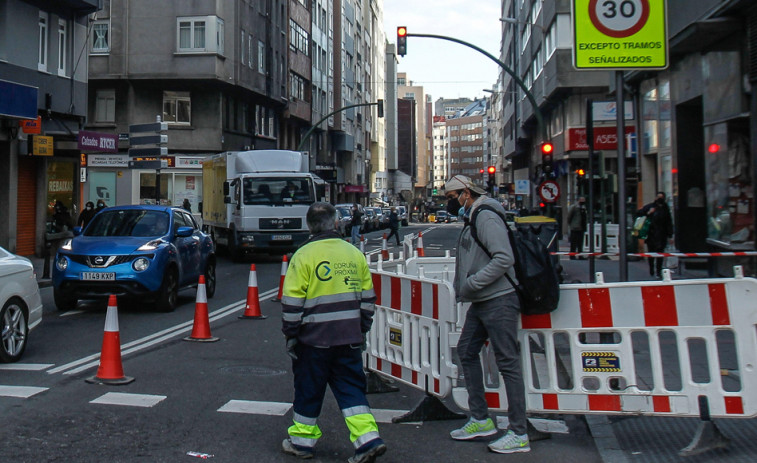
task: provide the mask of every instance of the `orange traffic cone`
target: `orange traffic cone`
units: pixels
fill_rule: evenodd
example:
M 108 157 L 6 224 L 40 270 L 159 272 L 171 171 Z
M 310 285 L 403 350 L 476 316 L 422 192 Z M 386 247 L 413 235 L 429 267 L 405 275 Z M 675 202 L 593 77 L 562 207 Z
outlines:
M 258 287 L 255 264 L 251 264 L 250 273 L 248 283 L 247 300 L 244 313 L 237 318 L 244 319 L 265 319 L 266 317 L 261 314 Z
M 389 258 L 389 254 L 387 246 L 387 237 L 386 233 L 384 233 L 382 239 L 382 249 L 381 253 L 383 261 L 384 260 L 388 260 Z
M 116 296 L 110 295 L 107 309 L 102 347 L 99 367 L 96 375 L 84 381 L 91 383 L 113 385 L 121 385 L 133 382 L 134 378 L 125 376 L 123 370 L 121 355 Z
M 361 253 L 365 254 L 365 239 L 364 235 L 361 235 L 360 245 L 360 249 Z
M 196 300 L 196 306 L 193 327 L 191 335 L 184 338 L 185 341 L 206 342 L 214 342 L 219 340 L 219 338 L 211 336 L 206 292 L 204 275 L 200 275 L 198 284 Z
M 286 274 L 288 267 L 288 260 L 286 255 L 283 255 L 282 262 L 280 277 L 280 282 L 278 292 L 276 298 L 272 300 L 275 302 L 280 302 L 282 298 L 284 282 Z
M 418 236 L 417 247 L 417 253 L 418 257 L 425 257 L 424 249 L 423 247 L 422 232 L 419 232 Z

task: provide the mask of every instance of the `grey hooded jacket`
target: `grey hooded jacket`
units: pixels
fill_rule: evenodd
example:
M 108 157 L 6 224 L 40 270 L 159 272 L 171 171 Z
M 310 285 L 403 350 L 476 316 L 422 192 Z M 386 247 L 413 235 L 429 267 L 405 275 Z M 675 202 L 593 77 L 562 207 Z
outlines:
M 514 270 L 514 256 L 508 237 L 504 222 L 496 213 L 485 209 L 476 216 L 476 228 L 478 237 L 492 255 L 491 259 L 475 241 L 471 235 L 471 229 L 467 224 L 463 229 L 458 240 L 455 270 L 455 277 L 453 285 L 458 302 L 482 302 L 515 291 L 505 275 L 505 270 L 516 283 L 517 281 Z M 471 218 L 476 208 L 483 204 L 487 205 L 505 214 L 503 207 L 495 200 L 482 195 L 474 203 L 471 208 Z

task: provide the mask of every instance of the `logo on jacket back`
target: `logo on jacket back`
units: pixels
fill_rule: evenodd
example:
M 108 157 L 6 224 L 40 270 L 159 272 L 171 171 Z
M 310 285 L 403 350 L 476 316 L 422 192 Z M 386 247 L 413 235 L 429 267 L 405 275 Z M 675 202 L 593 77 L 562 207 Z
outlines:
M 316 265 L 315 274 L 318 279 L 322 281 L 328 281 L 332 279 L 331 272 L 331 268 L 329 267 L 330 263 L 329 261 L 323 261 Z

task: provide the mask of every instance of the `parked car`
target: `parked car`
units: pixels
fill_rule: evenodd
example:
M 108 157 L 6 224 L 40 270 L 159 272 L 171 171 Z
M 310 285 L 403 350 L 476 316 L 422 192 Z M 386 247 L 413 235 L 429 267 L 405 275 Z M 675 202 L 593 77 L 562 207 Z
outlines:
M 111 294 L 121 297 L 152 301 L 159 311 L 173 311 L 177 304 L 178 290 L 197 286 L 200 275 L 205 275 L 206 295 L 213 298 L 216 287 L 216 258 L 212 238 L 201 231 L 191 214 L 177 207 L 135 205 L 106 208 L 95 216 L 83 233 L 79 227 L 74 228 L 74 238 L 66 241 L 58 250 L 53 271 L 54 300 L 58 310 L 69 310 L 75 307 L 78 300 L 104 298 Z
M 351 231 L 351 227 L 350 223 L 352 218 L 350 209 L 345 207 L 337 207 L 336 210 L 337 210 L 338 230 L 343 236 L 350 236 Z
M 43 307 L 33 266 L 29 259 L 15 255 L 0 247 L 0 362 L 16 362 L 21 358 L 27 346 L 29 331 L 35 327 L 41 322 Z
M 384 218 L 382 210 L 380 207 L 368 207 L 365 209 L 371 209 L 375 215 L 374 222 L 374 229 L 379 230 L 385 228 L 384 222 Z
M 397 212 L 402 225 L 407 227 L 408 223 L 408 219 L 407 208 L 406 206 L 397 206 Z
M 389 226 L 389 220 L 391 212 L 391 208 L 387 207 L 383 207 L 381 208 L 382 214 L 382 224 L 383 228 L 388 228 Z
M 449 221 L 449 214 L 444 210 L 437 210 L 435 214 L 435 222 L 438 223 L 448 223 Z
M 378 216 L 375 210 L 375 208 L 371 207 L 364 207 L 364 213 L 366 218 L 365 231 L 366 233 L 372 231 L 380 229 L 380 221 Z
M 358 210 L 362 212 L 363 214 L 361 218 L 361 233 L 365 231 L 367 218 L 363 205 L 358 204 Z M 340 203 L 335 205 L 336 209 L 343 208 L 347 208 L 350 212 L 350 216 L 352 213 L 353 203 Z M 351 227 L 347 231 L 348 235 L 350 233 Z

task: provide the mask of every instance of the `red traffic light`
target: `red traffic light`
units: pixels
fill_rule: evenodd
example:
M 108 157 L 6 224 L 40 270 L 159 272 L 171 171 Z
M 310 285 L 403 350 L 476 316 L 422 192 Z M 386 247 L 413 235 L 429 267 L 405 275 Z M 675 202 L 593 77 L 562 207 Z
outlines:
M 575 171 L 575 172 L 577 175 L 581 177 L 585 175 L 585 170 L 582 168 L 580 168 Z
M 720 146 L 716 143 L 713 143 L 708 146 L 708 152 L 713 154 L 718 152 L 720 150 Z
M 547 155 L 549 155 L 553 153 L 553 148 L 554 150 L 552 143 L 548 142 L 546 142 L 541 145 L 541 150 L 542 154 Z
M 401 26 L 397 28 L 397 36 L 400 37 L 405 37 L 407 34 L 407 28 L 403 26 Z
M 490 166 L 487 168 L 487 172 L 490 174 L 495 174 L 496 170 L 496 167 L 494 166 Z
M 484 173 L 484 169 L 480 169 L 479 173 L 483 174 Z

